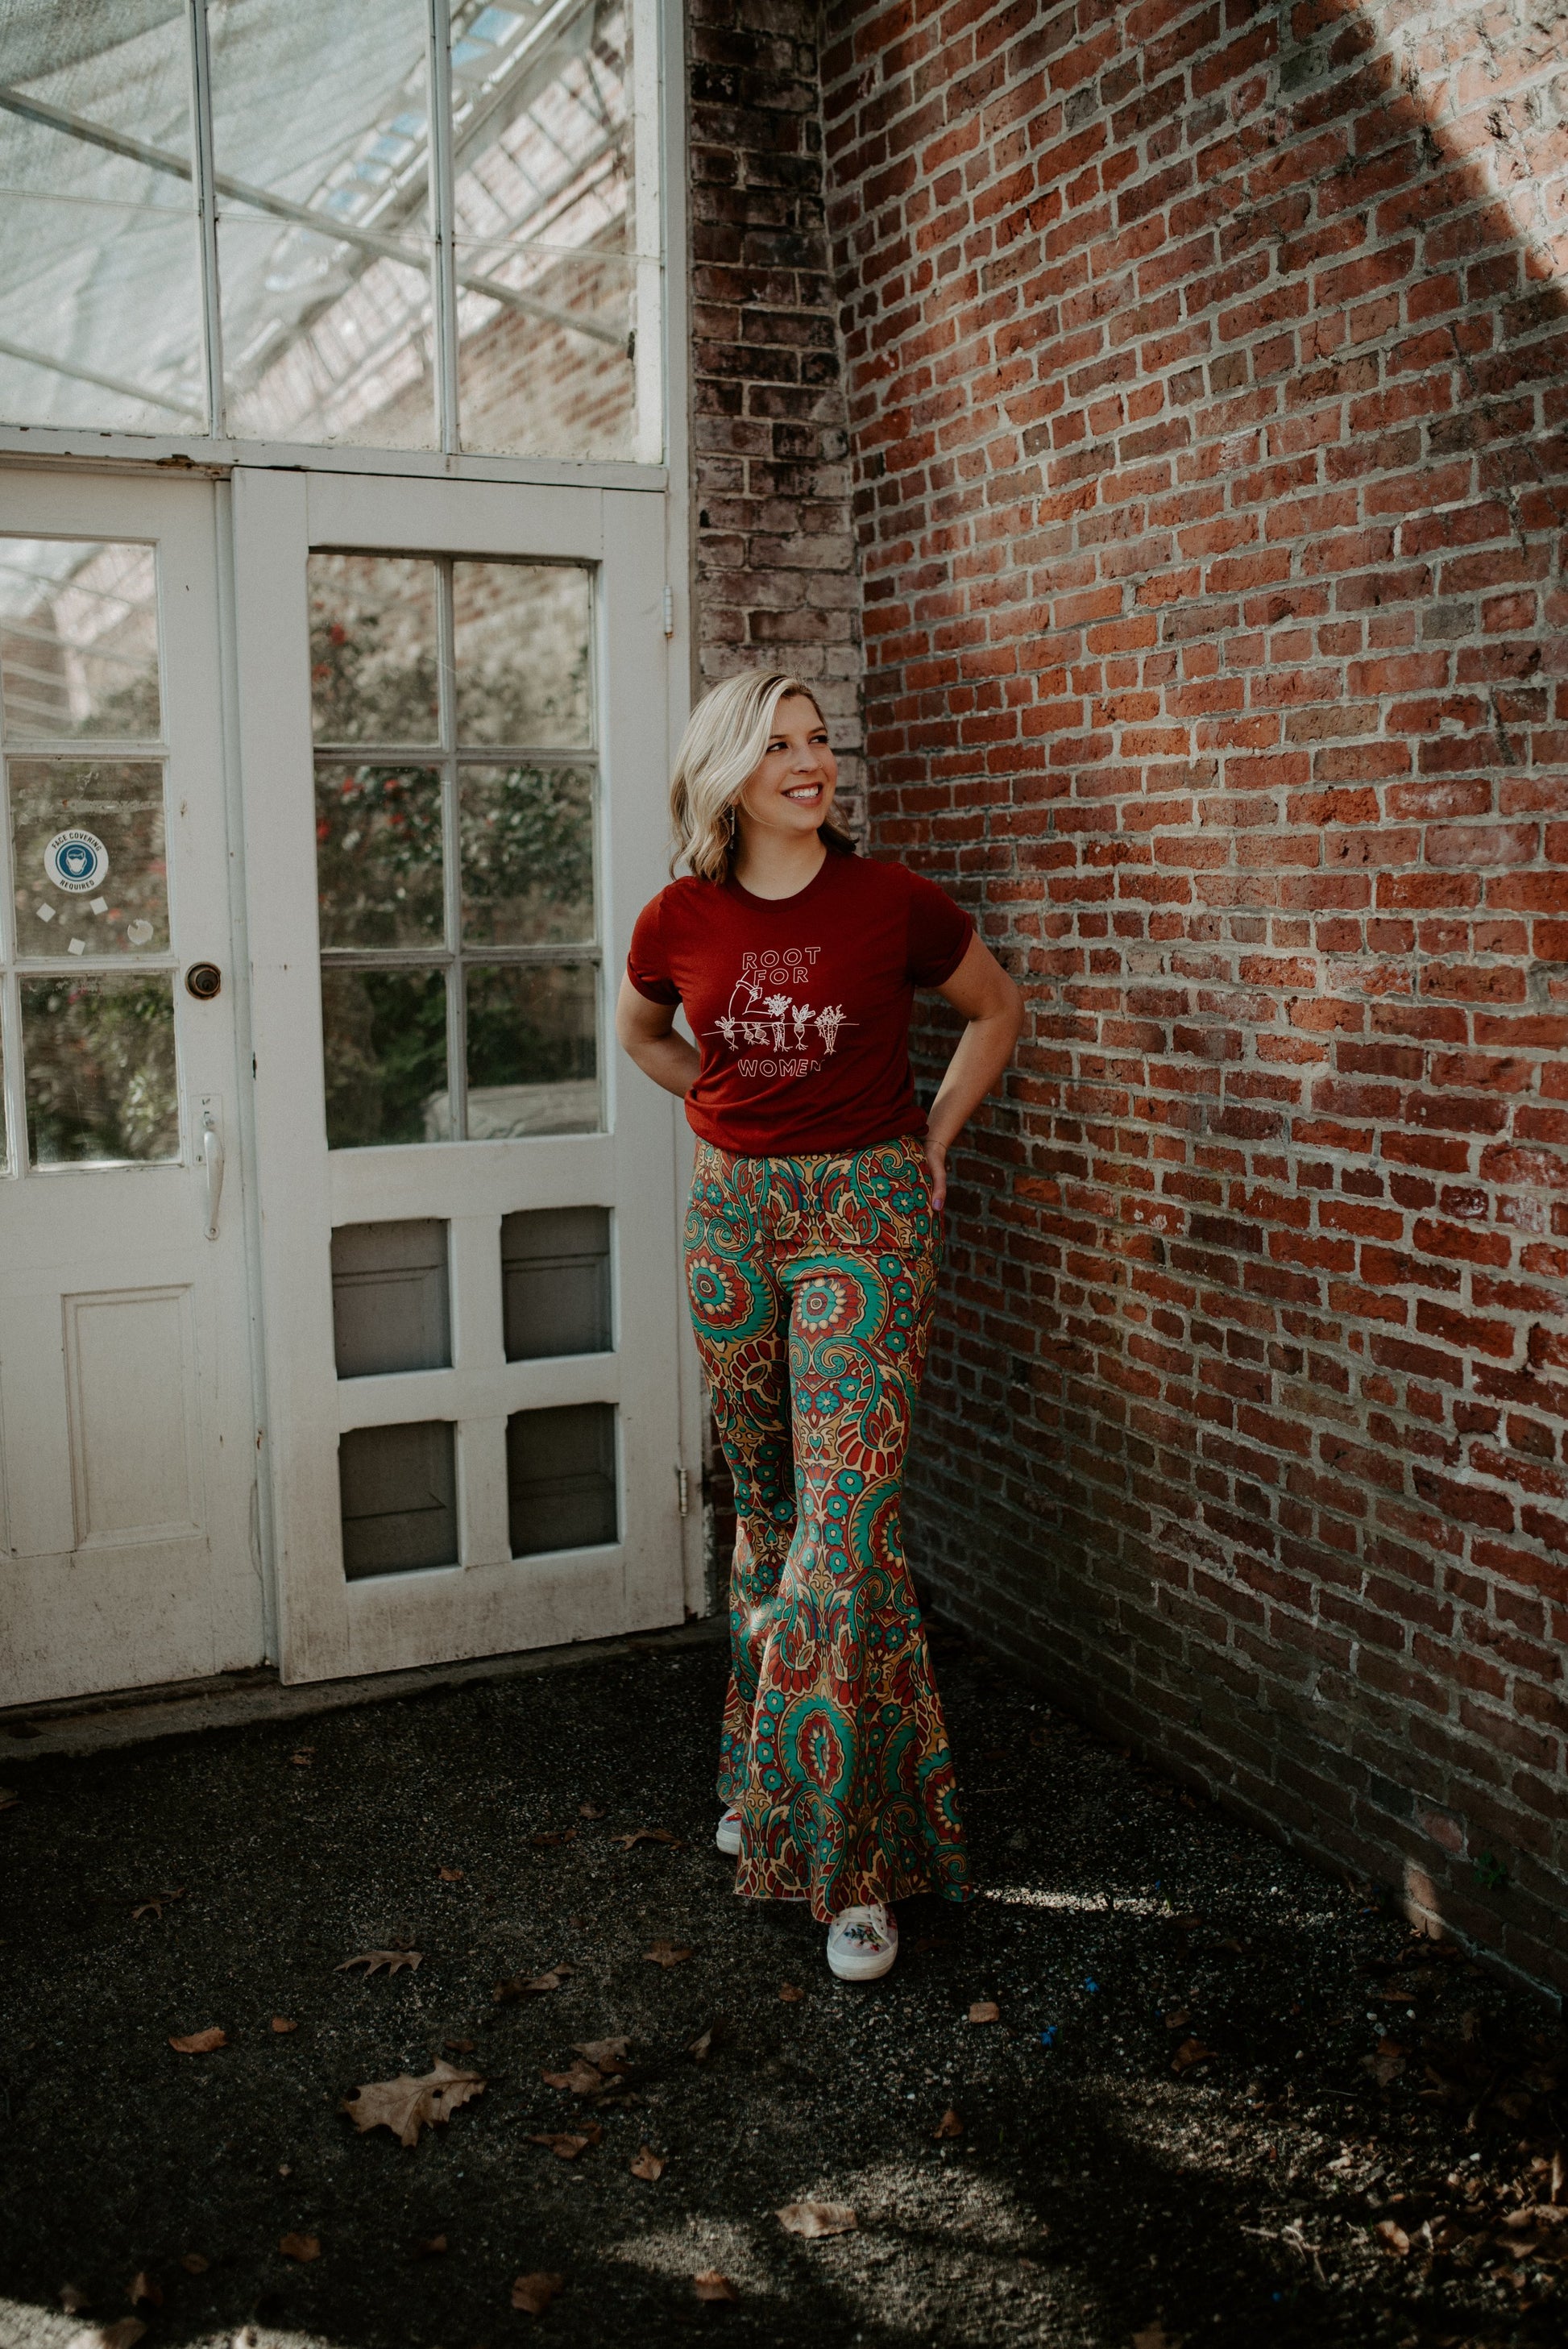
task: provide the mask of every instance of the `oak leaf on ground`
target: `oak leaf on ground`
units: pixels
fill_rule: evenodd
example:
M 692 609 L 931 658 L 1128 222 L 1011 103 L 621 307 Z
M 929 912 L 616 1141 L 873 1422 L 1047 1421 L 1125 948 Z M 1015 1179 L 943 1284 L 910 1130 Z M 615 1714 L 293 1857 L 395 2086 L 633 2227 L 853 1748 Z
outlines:
M 739 2293 L 734 2283 L 718 2270 L 710 2269 L 696 2273 L 693 2280 L 696 2295 L 700 2301 L 714 2302 L 738 2301 Z
M 297 2022 L 293 2019 L 275 2014 L 271 2020 L 271 2029 L 273 2033 L 284 2035 L 295 2032 L 298 2027 Z
M 320 2258 L 322 2246 L 319 2238 L 312 2234 L 299 2231 L 289 2231 L 280 2239 L 278 2249 L 281 2254 L 303 2264 L 312 2262 Z
M 624 2035 L 585 2043 L 573 2043 L 573 2052 L 581 2055 L 605 2075 L 620 2074 L 630 2068 L 629 2057 L 630 2039 Z
M 1137 2332 L 1132 2336 L 1133 2349 L 1180 2349 L 1181 2337 L 1166 2333 L 1161 2321 L 1157 2320 L 1154 2323 Z
M 464 1880 L 464 1871 L 460 1868 L 443 1866 L 438 1870 L 439 1880 L 446 1882 L 459 1882 Z
M 342 1971 L 362 1965 L 366 1968 L 365 1980 L 385 1968 L 390 1976 L 404 1968 L 416 1971 L 422 1961 L 423 1953 L 416 1951 L 387 1950 L 374 1950 L 357 1954 L 341 1962 L 333 1970 Z
M 656 2181 L 665 2167 L 665 2158 L 656 2155 L 647 2144 L 644 2143 L 629 2165 L 631 2175 L 644 2180 Z
M 211 2262 L 203 2255 L 195 2251 L 189 2251 L 180 2256 L 179 2265 L 190 2274 L 198 2275 L 208 2271 Z
M 1196 2036 L 1184 2039 L 1177 2049 L 1171 2066 L 1173 2074 L 1181 2075 L 1197 2064 L 1212 2060 L 1217 2052 L 1204 2045 Z
M 604 2087 L 604 2076 L 594 2067 L 580 2060 L 564 2072 L 542 2071 L 542 2077 L 545 2085 L 579 2095 L 588 2095 Z
M 666 1940 L 660 1940 L 643 1953 L 645 1961 L 654 1962 L 666 1969 L 691 1959 L 694 1953 L 689 1946 L 673 1944 Z
M 809 2239 L 833 2236 L 855 2230 L 858 2226 L 857 2213 L 851 2206 L 810 2200 L 786 2203 L 776 2214 L 786 2231 Z
M 606 1807 L 596 1804 L 590 1800 L 584 1800 L 579 1806 L 579 1816 L 594 1821 L 606 1816 Z
M 800 2002 L 806 1994 L 801 1987 L 789 1982 L 784 1982 L 779 1986 L 778 1996 L 780 2002 L 790 2003 Z
M 211 2052 L 227 2044 L 226 2033 L 221 2027 L 213 2025 L 184 2036 L 170 2036 L 168 2041 L 169 2045 L 177 2052 L 191 2054 L 202 2054 Z
M 603 2131 L 599 2124 L 592 2124 L 582 2133 L 560 2133 L 540 2132 L 530 2133 L 528 2141 L 548 2147 L 561 2160 L 574 2160 L 585 2149 L 602 2141 Z
M 552 2271 L 534 2271 L 516 2277 L 511 2287 L 511 2302 L 512 2307 L 536 2316 L 541 2315 L 564 2286 L 565 2275 Z
M 954 2109 L 949 2106 L 944 2113 L 933 2137 L 938 2139 L 953 2139 L 964 2135 L 964 2124 Z
M 557 1964 L 535 1975 L 529 1977 L 515 1977 L 496 1985 L 492 1995 L 494 2003 L 516 2002 L 532 1994 L 544 1994 L 560 1988 L 564 1979 L 574 1969 L 562 1964 Z
M 682 1839 L 671 1831 L 661 1828 L 640 1828 L 628 1833 L 612 1836 L 608 1840 L 620 1846 L 624 1850 L 629 1850 L 639 1843 L 647 1842 L 671 1847 L 680 1847 Z
M 999 2007 L 995 2002 L 988 2000 L 975 2001 L 968 2010 L 967 2020 L 973 2024 L 987 2024 L 999 2021 Z
M 404 2147 L 415 2147 L 422 2127 L 446 2122 L 453 2111 L 484 2091 L 487 2083 L 481 2075 L 452 2066 L 439 2059 L 431 2072 L 418 2078 L 405 2074 L 391 2081 L 362 2085 L 355 2098 L 343 2100 L 342 2106 L 361 2134 L 380 2126 L 391 2129 Z

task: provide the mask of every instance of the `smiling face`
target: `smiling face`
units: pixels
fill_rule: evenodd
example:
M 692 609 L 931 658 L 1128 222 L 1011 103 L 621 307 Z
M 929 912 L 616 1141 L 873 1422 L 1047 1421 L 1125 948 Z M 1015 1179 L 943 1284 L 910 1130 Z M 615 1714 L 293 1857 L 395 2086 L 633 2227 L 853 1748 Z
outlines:
M 830 813 L 837 781 L 836 764 L 820 714 L 808 696 L 794 694 L 784 697 L 778 705 L 767 750 L 740 794 L 737 811 L 742 825 L 801 840 L 813 834 Z

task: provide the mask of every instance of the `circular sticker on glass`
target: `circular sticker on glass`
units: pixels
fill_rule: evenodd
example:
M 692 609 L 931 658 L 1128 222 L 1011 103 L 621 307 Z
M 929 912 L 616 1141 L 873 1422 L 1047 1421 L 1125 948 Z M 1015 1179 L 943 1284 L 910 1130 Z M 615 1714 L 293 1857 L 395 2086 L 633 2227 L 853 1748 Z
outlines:
M 85 895 L 98 887 L 108 872 L 108 852 L 99 837 L 86 830 L 72 828 L 56 834 L 47 843 L 43 856 L 47 877 L 57 887 L 71 895 Z

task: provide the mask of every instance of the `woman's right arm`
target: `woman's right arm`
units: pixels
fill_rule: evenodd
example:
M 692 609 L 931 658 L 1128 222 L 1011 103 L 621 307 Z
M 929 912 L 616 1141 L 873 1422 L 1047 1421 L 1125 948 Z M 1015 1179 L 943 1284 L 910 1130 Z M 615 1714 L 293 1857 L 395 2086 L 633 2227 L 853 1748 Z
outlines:
M 657 1003 L 641 994 L 627 977 L 623 978 L 614 1019 L 618 1041 L 635 1064 L 659 1086 L 683 1099 L 696 1081 L 701 1059 L 695 1046 L 673 1031 L 676 1007 Z

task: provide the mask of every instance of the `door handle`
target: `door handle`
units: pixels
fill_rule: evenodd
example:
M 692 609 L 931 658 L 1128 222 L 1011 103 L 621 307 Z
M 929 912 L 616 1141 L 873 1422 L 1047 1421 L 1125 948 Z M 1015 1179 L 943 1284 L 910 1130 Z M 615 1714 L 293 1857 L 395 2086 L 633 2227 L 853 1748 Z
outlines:
M 224 1174 L 225 1154 L 218 1122 L 216 1103 L 205 1101 L 202 1106 L 201 1151 L 206 1180 L 207 1222 L 206 1237 L 214 1241 L 219 1237 L 219 1216 Z

